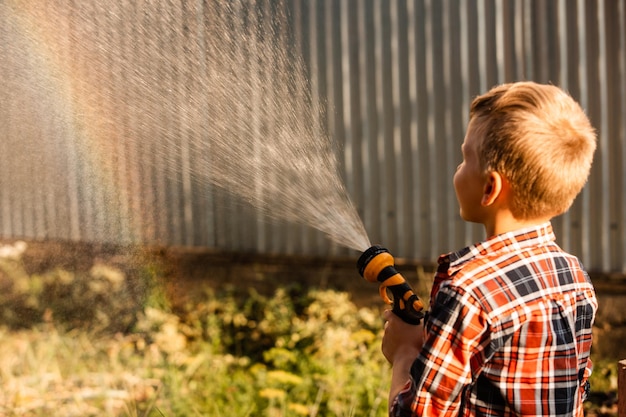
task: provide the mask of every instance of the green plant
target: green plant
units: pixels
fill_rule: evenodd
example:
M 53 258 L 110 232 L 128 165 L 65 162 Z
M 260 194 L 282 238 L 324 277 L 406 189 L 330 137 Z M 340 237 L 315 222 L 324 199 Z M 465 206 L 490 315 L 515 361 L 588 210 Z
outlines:
M 235 297 L 232 292 L 207 295 L 207 301 L 188 309 L 186 320 L 197 325 L 201 322 L 213 353 L 232 360 L 227 361 L 231 385 L 214 394 L 213 401 L 216 407 L 232 408 L 232 403 L 237 401 L 235 393 L 243 392 L 253 396 L 256 410 L 283 416 L 314 415 L 369 415 L 384 414 L 388 367 L 379 350 L 379 333 L 381 326 L 378 314 L 368 309 L 358 309 L 349 299 L 346 293 L 312 290 L 295 299 L 288 289 L 280 288 L 271 298 L 264 297 L 251 289 L 247 297 Z M 222 341 L 219 350 L 215 350 L 215 337 Z
M 4 320 L 0 332 L 0 414 L 10 416 L 33 416 L 67 415 L 124 417 L 155 416 L 323 416 L 384 415 L 388 368 L 378 348 L 380 322 L 377 313 L 356 307 L 345 293 L 302 289 L 294 286 L 280 288 L 271 296 L 264 296 L 252 289 L 243 295 L 230 287 L 219 291 L 207 290 L 201 300 L 173 313 L 168 302 L 158 267 L 148 264 L 136 269 L 144 274 L 132 279 L 120 269 L 100 261 L 84 272 L 56 268 L 29 274 L 20 258 L 23 248 L 18 245 L 0 249 L 0 282 L 7 291 L 0 295 L 0 311 Z M 26 321 L 20 312 L 30 311 L 30 319 Z M 142 286 L 132 285 L 138 278 Z
M 218 291 L 207 288 L 197 301 L 175 311 L 169 306 L 159 267 L 149 263 L 139 267 L 141 288 L 130 288 L 132 280 L 119 269 L 96 261 L 86 274 L 56 268 L 36 274 L 29 274 L 20 259 L 22 246 L 0 247 L 0 283 L 7 292 L 0 292 L 0 313 L 5 323 L 0 329 L 0 415 L 36 417 L 63 416 L 133 417 L 256 416 L 296 417 L 339 416 L 385 416 L 387 412 L 387 394 L 390 370 L 380 351 L 382 322 L 378 311 L 357 307 L 346 292 L 300 288 L 296 286 L 280 287 L 271 295 L 263 295 L 253 289 L 243 292 L 227 287 Z M 594 392 L 615 391 L 616 364 L 596 359 L 591 383 Z M 115 332 L 105 331 L 99 309 L 109 317 L 129 315 L 128 326 Z M 30 322 L 18 321 L 12 308 L 30 309 L 36 313 Z M 588 415 L 606 414 L 607 405 L 591 403 L 587 405 Z M 142 295 L 128 304 L 130 290 Z M 69 320 L 76 314 L 81 320 Z
M 134 272 L 130 274 L 119 267 L 97 259 L 93 260 L 90 267 L 81 269 L 66 269 L 53 266 L 30 274 L 21 258 L 28 245 L 22 241 L 16 243 L 0 246 L 0 319 L 2 324 L 14 329 L 27 329 L 47 321 L 54 320 L 55 324 L 70 329 L 83 328 L 92 332 L 127 332 L 134 324 L 138 314 L 145 306 L 154 307 L 167 311 L 168 307 L 167 300 L 156 264 L 148 263 L 134 267 Z

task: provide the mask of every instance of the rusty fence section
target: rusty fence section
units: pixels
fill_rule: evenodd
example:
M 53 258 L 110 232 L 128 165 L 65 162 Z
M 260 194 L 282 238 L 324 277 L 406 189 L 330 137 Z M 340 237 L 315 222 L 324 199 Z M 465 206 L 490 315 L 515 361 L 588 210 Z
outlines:
M 397 256 L 430 262 L 439 254 L 483 238 L 481 229 L 460 220 L 452 185 L 472 97 L 499 83 L 523 79 L 560 85 L 581 102 L 599 133 L 599 145 L 590 182 L 569 213 L 553 221 L 561 246 L 579 256 L 590 271 L 626 272 L 626 79 L 626 5 L 623 1 L 425 0 L 284 0 L 249 0 L 265 19 L 280 10 L 287 13 L 289 38 L 304 61 L 314 102 L 327 107 L 327 113 L 317 115 L 338 146 L 342 176 L 373 242 L 384 242 Z M 115 0 L 102 7 L 94 0 L 80 2 L 61 0 L 30 9 L 10 0 L 0 4 L 0 236 L 6 238 L 58 239 L 214 247 L 236 251 L 266 253 L 323 255 L 348 253 L 311 228 L 263 219 L 251 208 L 188 175 L 179 174 L 176 167 L 197 165 L 193 149 L 184 145 L 195 132 L 180 129 L 187 101 L 163 103 L 155 100 L 134 107 L 134 111 L 161 111 L 182 141 L 165 159 L 146 143 L 113 142 L 139 129 L 151 138 L 164 134 L 150 123 L 138 127 L 126 125 L 134 116 L 132 112 L 109 127 L 99 116 L 112 112 L 146 81 L 165 94 L 173 84 L 184 98 L 194 87 L 193 72 L 151 65 L 141 74 L 122 64 L 136 62 L 147 50 L 156 56 L 175 47 L 179 63 L 188 58 L 189 42 L 212 18 L 205 2 L 139 2 Z M 86 21 L 99 47 L 83 48 L 77 27 Z M 162 24 L 175 29 L 168 39 L 152 39 L 147 31 Z M 67 100 L 67 90 L 85 88 L 80 101 Z M 188 63 L 195 70 L 211 71 L 211 64 Z M 134 170 L 134 163 L 146 160 L 150 169 Z M 231 26 L 239 25 L 237 13 L 229 17 Z M 113 101 L 104 86 L 115 85 Z M 109 132 L 93 141 L 94 131 Z M 262 24 L 244 19 L 242 25 Z

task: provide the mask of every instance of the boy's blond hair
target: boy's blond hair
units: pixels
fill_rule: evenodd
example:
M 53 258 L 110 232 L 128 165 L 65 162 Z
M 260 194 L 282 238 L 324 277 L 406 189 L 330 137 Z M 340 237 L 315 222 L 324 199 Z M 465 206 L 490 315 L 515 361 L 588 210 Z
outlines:
M 589 175 L 596 144 L 596 134 L 583 110 L 566 92 L 552 85 L 544 85 L 531 82 L 519 82 L 497 86 L 474 100 L 470 110 L 470 117 L 475 121 L 482 139 L 478 152 L 483 169 L 500 173 L 511 185 L 513 192 L 511 208 L 512 214 L 518 219 L 531 219 L 555 216 L 567 211 L 585 184 Z

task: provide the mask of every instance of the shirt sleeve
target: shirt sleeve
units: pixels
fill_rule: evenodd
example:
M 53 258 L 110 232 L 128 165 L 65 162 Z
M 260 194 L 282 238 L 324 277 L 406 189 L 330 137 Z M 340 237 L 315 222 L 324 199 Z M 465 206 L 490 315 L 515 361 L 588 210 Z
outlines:
M 433 304 L 425 328 L 425 340 L 423 348 L 411 367 L 411 379 L 391 404 L 389 416 L 458 416 L 462 405 L 463 390 L 472 382 L 472 374 L 478 370 L 484 362 L 482 358 L 488 332 L 488 322 L 478 302 L 459 288 L 447 286 L 439 291 Z

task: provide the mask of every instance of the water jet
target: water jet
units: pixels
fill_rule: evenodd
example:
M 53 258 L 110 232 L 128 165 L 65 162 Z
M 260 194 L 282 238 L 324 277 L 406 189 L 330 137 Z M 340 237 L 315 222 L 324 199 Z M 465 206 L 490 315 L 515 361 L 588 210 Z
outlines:
M 94 239 L 125 242 L 144 239 L 146 234 L 159 241 L 163 234 L 160 210 L 166 199 L 215 186 L 250 204 L 262 215 L 307 225 L 325 233 L 333 243 L 362 251 L 370 245 L 365 229 L 342 181 L 337 158 L 337 146 L 323 128 L 324 105 L 313 101 L 304 63 L 290 38 L 287 22 L 288 11 L 282 2 L 246 1 L 225 2 L 211 1 L 192 5 L 168 0 L 141 2 L 118 0 L 109 3 L 61 1 L 43 5 L 7 1 L 0 4 L 0 14 L 4 28 L 0 53 L 7 68 L 4 73 L 15 74 L 2 101 L 15 104 L 17 96 L 24 98 L 24 105 L 7 109 L 5 116 L 17 130 L 6 132 L 3 160 L 18 161 L 9 193 L 41 196 L 58 223 L 68 224 L 67 237 L 76 240 L 85 238 L 85 230 L 95 230 Z M 177 217 L 190 217 L 193 207 L 182 204 Z M 23 149 L 35 149 L 36 160 L 24 160 Z M 40 187 L 55 176 L 57 187 L 48 191 Z M 51 225 L 43 221 L 35 227 L 44 236 Z M 193 234 L 193 226 L 186 223 L 189 230 L 172 232 Z

